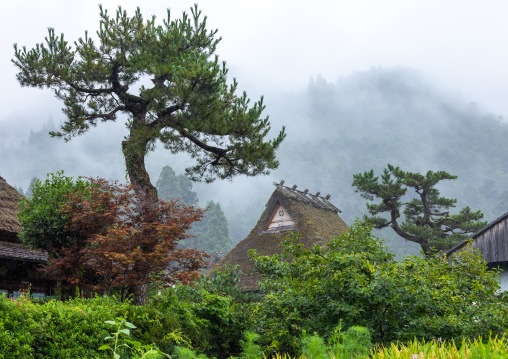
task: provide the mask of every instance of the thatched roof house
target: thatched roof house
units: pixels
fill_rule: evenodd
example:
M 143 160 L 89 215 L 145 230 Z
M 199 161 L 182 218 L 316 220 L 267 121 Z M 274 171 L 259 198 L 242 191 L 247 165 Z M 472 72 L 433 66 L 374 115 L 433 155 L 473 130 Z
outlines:
M 19 208 L 19 201 L 21 200 L 22 196 L 0 176 L 0 241 L 15 242 L 17 241 L 17 233 L 21 231 L 21 227 L 17 215 Z
M 47 263 L 48 256 L 44 251 L 38 250 L 33 250 L 28 246 L 21 243 L 16 235 L 22 230 L 17 214 L 22 196 L 0 176 L 0 293 L 6 293 L 10 295 L 14 295 L 21 290 L 26 289 L 29 283 L 33 293 L 49 293 L 52 286 L 52 282 L 47 280 L 36 270 L 39 265 L 43 263 Z
M 289 187 L 283 185 L 284 181 L 278 184 L 274 183 L 276 188 L 267 203 L 265 209 L 256 225 L 245 239 L 240 242 L 223 258 L 219 261 L 218 266 L 222 266 L 228 264 L 232 266 L 239 265 L 244 273 L 240 281 L 240 285 L 245 287 L 247 291 L 257 290 L 257 282 L 261 279 L 259 275 L 251 273 L 251 266 L 248 260 L 247 250 L 254 249 L 261 255 L 273 255 L 282 251 L 280 244 L 288 234 L 289 231 L 299 231 L 302 237 L 302 242 L 307 248 L 311 248 L 314 244 L 324 245 L 332 238 L 349 229 L 345 222 L 338 215 L 339 209 L 329 202 L 330 194 L 324 197 L 320 196 L 320 192 L 313 194 L 309 193 L 307 189 L 303 191 L 297 190 L 297 186 Z
M 446 252 L 447 256 L 449 257 L 466 249 L 468 243 L 471 243 L 471 249 L 476 250 L 480 250 L 483 255 L 485 260 L 491 268 L 500 268 L 505 272 L 500 274 L 503 289 L 508 291 L 508 212 L 507 212 L 471 236 L 471 239 L 464 241 L 453 247 Z

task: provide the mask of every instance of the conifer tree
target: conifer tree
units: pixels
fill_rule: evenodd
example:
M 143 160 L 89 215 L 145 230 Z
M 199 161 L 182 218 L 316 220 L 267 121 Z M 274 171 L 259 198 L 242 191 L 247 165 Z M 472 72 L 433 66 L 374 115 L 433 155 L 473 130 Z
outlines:
M 232 239 L 229 232 L 227 219 L 221 207 L 219 202 L 211 201 L 207 202 L 207 208 L 208 208 L 200 222 L 195 222 L 191 232 L 196 238 L 192 238 L 186 239 L 184 245 L 190 248 L 195 248 L 206 252 L 212 255 L 223 255 L 229 252 L 232 247 Z
M 33 193 L 33 189 L 37 182 L 37 178 L 33 176 L 29 184 L 25 194 L 26 197 L 31 197 Z
M 375 177 L 373 170 L 363 173 L 355 174 L 353 184 L 356 189 L 365 198 L 372 202 L 375 198 L 382 200 L 379 204 L 366 203 L 370 216 L 364 216 L 365 221 L 371 223 L 378 229 L 390 227 L 400 236 L 405 239 L 419 244 L 427 257 L 432 256 L 436 250 L 442 250 L 450 248 L 485 226 L 487 222 L 478 221 L 484 217 L 481 211 L 473 212 L 468 205 L 457 214 L 450 214 L 450 209 L 455 207 L 457 200 L 440 196 L 440 191 L 434 187 L 442 180 L 449 180 L 458 178 L 443 171 L 428 171 L 425 175 L 403 171 L 389 164 L 380 177 Z M 407 189 L 413 189 L 416 194 L 406 195 Z M 388 218 L 382 215 L 386 213 Z
M 197 206 L 198 200 L 196 192 L 192 191 L 193 184 L 185 175 L 181 174 L 177 176 L 175 172 L 169 165 L 163 167 L 162 171 L 156 184 L 157 191 L 160 198 L 168 202 L 172 200 L 180 199 L 186 206 Z
M 263 98 L 251 105 L 246 94 L 236 95 L 237 83 L 235 79 L 228 85 L 226 64 L 219 62 L 216 49 L 221 39 L 216 37 L 217 30 L 207 30 L 206 19 L 196 5 L 191 10 L 191 16 L 184 12 L 181 19 L 173 20 L 169 10 L 161 25 L 156 25 L 155 15 L 145 21 L 138 7 L 132 18 L 119 7 L 114 18 L 100 6 L 100 28 L 95 39 L 87 32 L 71 46 L 62 35 L 57 36 L 51 27 L 45 42 L 31 49 L 14 45 L 15 55 L 13 62 L 18 68 L 17 79 L 22 86 L 51 88 L 62 102 L 67 119 L 59 130 L 50 134 L 68 140 L 87 131 L 100 122 L 116 121 L 118 114 L 126 114 L 129 133 L 121 143 L 129 178 L 138 197 L 153 207 L 157 205 L 157 193 L 145 168 L 145 155 L 154 148 L 157 139 L 172 153 L 188 152 L 197 162 L 185 170 L 190 179 L 211 182 L 217 178 L 224 179 L 240 174 L 251 176 L 267 173 L 278 166 L 275 151 L 285 136 L 284 129 L 272 140 L 265 140 L 271 125 L 267 118 L 262 118 Z
M 202 219 L 194 223 L 191 230 L 192 238 L 185 239 L 181 244 L 187 248 L 195 248 L 206 252 L 213 255 L 217 254 L 222 255 L 228 252 L 232 247 L 232 239 L 229 230 L 228 222 L 219 202 L 208 201 L 206 210 Z M 183 174 L 176 175 L 175 171 L 169 166 L 164 166 L 162 170 L 156 185 L 158 193 L 161 199 L 168 201 L 180 199 L 182 203 L 188 206 L 195 206 L 199 203 L 196 192 L 192 191 L 193 185 L 191 181 Z

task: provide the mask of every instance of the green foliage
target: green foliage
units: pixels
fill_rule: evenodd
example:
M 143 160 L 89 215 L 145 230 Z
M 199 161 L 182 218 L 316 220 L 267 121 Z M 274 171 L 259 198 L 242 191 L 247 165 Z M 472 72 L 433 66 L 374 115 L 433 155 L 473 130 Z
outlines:
M 181 347 L 177 346 L 175 349 L 175 356 L 180 359 L 207 359 L 207 356 L 203 354 L 197 354 L 196 351 L 185 347 Z
M 240 345 L 242 349 L 241 353 L 240 358 L 245 359 L 257 359 L 262 357 L 263 353 L 260 346 L 256 342 L 260 339 L 260 335 L 252 332 L 246 331 L 244 334 L 244 339 L 240 341 Z
M 267 118 L 261 118 L 264 107 L 262 99 L 250 106 L 247 94 L 237 96 L 237 80 L 228 83 L 226 63 L 220 62 L 215 52 L 221 38 L 216 38 L 217 30 L 208 30 L 206 19 L 195 4 L 190 16 L 184 12 L 181 19 L 173 20 L 169 9 L 161 24 L 157 25 L 155 15 L 145 21 L 138 7 L 132 17 L 119 7 L 113 17 L 100 6 L 100 23 L 95 38 L 86 33 L 71 45 L 51 27 L 45 42 L 30 49 L 14 45 L 14 63 L 20 71 L 16 77 L 22 86 L 51 88 L 62 102 L 67 119 L 59 131 L 50 133 L 68 139 L 86 132 L 100 121 L 115 121 L 119 113 L 127 113 L 129 134 L 122 143 L 128 173 L 137 193 L 149 195 L 152 202 L 156 202 L 155 192 L 144 166 L 144 158 L 159 139 L 171 153 L 186 152 L 196 159 L 196 165 L 187 169 L 190 179 L 212 181 L 217 178 L 230 178 L 236 174 L 254 175 L 267 173 L 278 166 L 274 153 L 285 136 L 283 129 L 274 140 L 264 141 L 271 126 Z
M 196 192 L 192 191 L 193 184 L 185 175 L 181 174 L 177 176 L 175 172 L 169 165 L 163 167 L 156 185 L 159 197 L 160 198 L 168 202 L 172 200 L 181 199 L 184 204 L 188 206 L 195 206 L 198 204 L 198 200 Z
M 196 248 L 213 255 L 226 255 L 232 248 L 232 240 L 229 232 L 227 220 L 221 207 L 219 202 L 209 201 L 207 205 L 208 210 L 206 211 L 205 216 L 200 222 L 196 222 L 193 227 L 191 233 L 197 237 L 193 238 L 190 238 L 185 241 L 185 245 L 191 248 Z
M 238 353 L 241 334 L 245 329 L 247 313 L 243 312 L 249 309 L 234 302 L 232 297 L 215 294 L 211 294 L 199 286 L 190 285 L 186 286 L 178 285 L 174 288 L 169 288 L 161 292 L 161 294 L 154 297 L 154 306 L 162 311 L 177 309 L 181 323 L 182 332 L 188 336 L 193 347 L 210 356 L 219 357 L 227 357 L 232 353 Z
M 243 308 L 233 303 L 232 298 L 211 294 L 197 287 L 177 285 L 179 286 L 162 290 L 160 295 L 155 295 L 147 306 L 132 305 L 128 302 L 122 303 L 113 298 L 101 297 L 86 299 L 74 299 L 63 302 L 54 300 L 41 304 L 37 304 L 22 297 L 15 301 L 0 296 L 0 358 L 42 358 L 46 359 L 61 358 L 104 358 L 111 357 L 111 353 L 135 357 L 157 358 L 156 353 L 172 353 L 176 346 L 184 346 L 218 358 L 225 358 L 240 351 L 239 343 L 244 329 L 247 314 L 242 313 Z M 111 317 L 120 319 L 112 321 Z
M 84 191 L 92 185 L 79 177 L 75 180 L 71 177 L 64 176 L 63 170 L 59 172 L 48 174 L 46 179 L 43 181 L 36 179 L 35 183 L 30 186 L 31 190 L 31 196 L 26 198 L 21 201 L 18 216 L 23 229 L 19 234 L 22 241 L 32 247 L 42 249 L 54 256 L 58 256 L 58 250 L 64 247 L 69 247 L 73 245 L 83 245 L 83 240 L 70 231 L 68 227 L 70 220 L 68 216 L 63 215 L 60 211 L 62 205 L 66 203 L 66 195 L 80 191 Z
M 339 324 L 328 340 L 328 345 L 325 344 L 325 340 L 316 333 L 311 336 L 307 336 L 305 330 L 303 331 L 302 346 L 302 357 L 310 359 L 317 359 L 338 358 L 345 359 L 366 358 L 369 354 L 372 346 L 371 339 L 371 335 L 368 329 L 364 327 L 353 326 L 348 329 L 345 333 L 341 334 L 340 331 L 341 326 Z
M 442 341 L 440 338 L 428 341 L 423 341 L 412 340 L 406 343 L 391 343 L 390 345 L 381 347 L 377 350 L 373 350 L 369 358 L 376 359 L 389 359 L 393 358 L 402 359 L 428 358 L 443 359 L 454 358 L 477 359 L 482 359 L 486 358 L 493 359 L 503 359 L 508 357 L 506 350 L 506 339 L 498 337 L 490 337 L 485 343 L 482 337 L 476 338 L 473 340 L 463 340 L 458 343 L 455 341 Z
M 367 357 L 369 353 L 372 346 L 371 339 L 371 335 L 368 329 L 364 327 L 352 326 L 344 334 L 343 339 L 343 343 L 339 347 L 340 358 L 349 359 L 359 358 L 363 358 Z
M 497 272 L 488 270 L 481 254 L 469 251 L 462 253 L 450 263 L 444 257 L 428 260 L 418 257 L 409 257 L 401 262 L 396 262 L 379 240 L 371 235 L 372 226 L 356 223 L 348 232 L 329 242 L 327 250 L 318 246 L 308 250 L 298 243 L 298 237 L 288 238 L 284 243 L 283 254 L 266 257 L 253 253 L 256 268 L 265 277 L 260 289 L 268 292 L 264 301 L 256 304 L 250 319 L 249 329 L 261 334 L 261 343 L 266 351 L 297 353 L 299 336 L 303 330 L 327 337 L 340 321 L 345 329 L 355 326 L 368 327 L 374 341 L 409 340 L 414 337 L 430 339 L 437 337 L 447 338 L 472 337 L 502 331 L 508 324 L 507 314 L 508 304 L 495 296 L 500 287 Z
M 104 322 L 108 324 L 116 326 L 116 332 L 111 333 L 111 335 L 104 338 L 106 340 L 113 341 L 113 348 L 106 344 L 99 347 L 98 350 L 109 350 L 112 352 L 114 359 L 120 359 L 120 355 L 118 352 L 123 348 L 129 349 L 130 353 L 134 352 L 138 354 L 133 357 L 139 359 L 149 359 L 147 358 L 157 359 L 165 357 L 171 358 L 170 356 L 151 346 L 143 346 L 141 342 L 128 339 L 131 336 L 130 329 L 136 329 L 136 326 L 122 318 L 118 318 L 119 322 L 110 320 Z
M 419 244 L 424 252 L 428 256 L 432 255 L 434 249 L 439 250 L 447 249 L 467 238 L 471 234 L 485 226 L 487 222 L 478 222 L 484 215 L 479 211 L 473 213 L 469 207 L 463 208 L 456 216 L 449 213 L 450 209 L 455 207 L 457 200 L 443 197 L 436 187 L 440 181 L 458 178 L 443 171 L 429 171 L 424 175 L 417 173 L 405 172 L 389 164 L 380 177 L 374 177 L 374 170 L 354 175 L 353 185 L 362 196 L 370 201 L 378 198 L 381 202 L 377 204 L 366 203 L 370 216 L 365 216 L 365 220 L 379 229 L 390 226 L 397 234 L 405 239 Z M 404 196 L 409 188 L 414 190 L 417 198 L 404 200 Z M 384 217 L 385 212 L 388 218 Z
M 328 348 L 325 343 L 323 338 L 316 334 L 309 336 L 307 336 L 304 330 L 304 336 L 302 340 L 302 356 L 309 359 L 328 359 L 329 357 L 328 352 Z
M 203 276 L 199 278 L 196 284 L 208 291 L 208 292 L 225 296 L 230 296 L 237 302 L 247 303 L 261 300 L 263 298 L 258 294 L 243 291 L 245 288 L 239 286 L 239 282 L 242 272 L 238 265 L 231 267 L 226 265 L 216 269 L 212 273 Z

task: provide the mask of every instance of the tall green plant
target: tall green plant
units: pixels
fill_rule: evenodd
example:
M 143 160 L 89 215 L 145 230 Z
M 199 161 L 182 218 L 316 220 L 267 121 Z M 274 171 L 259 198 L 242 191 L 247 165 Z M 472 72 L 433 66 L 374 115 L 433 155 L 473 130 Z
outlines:
M 150 346 L 144 346 L 141 342 L 128 339 L 131 335 L 131 329 L 136 329 L 136 326 L 122 318 L 118 318 L 116 322 L 109 320 L 104 323 L 115 326 L 116 326 L 116 332 L 112 332 L 110 336 L 106 336 L 103 340 L 108 340 L 112 342 L 112 347 L 106 344 L 99 347 L 98 351 L 107 350 L 111 351 L 114 359 L 120 359 L 121 357 L 120 352 L 124 349 L 129 349 L 129 353 L 135 353 L 133 359 L 157 359 L 165 357 L 172 358 L 167 354 L 163 353 L 157 348 L 152 345 Z

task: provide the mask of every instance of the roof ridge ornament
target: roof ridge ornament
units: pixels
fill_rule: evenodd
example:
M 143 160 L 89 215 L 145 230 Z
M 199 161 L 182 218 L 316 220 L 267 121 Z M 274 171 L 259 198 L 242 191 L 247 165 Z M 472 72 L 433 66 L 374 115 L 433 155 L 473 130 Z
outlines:
M 274 187 L 275 186 L 280 190 L 284 191 L 294 197 L 304 202 L 306 202 L 318 207 L 327 209 L 336 213 L 343 212 L 329 201 L 331 195 L 327 193 L 326 197 L 322 197 L 320 191 L 316 192 L 316 194 L 309 193 L 308 188 L 303 191 L 297 190 L 297 186 L 296 184 L 291 187 L 284 186 L 285 181 L 281 179 L 280 183 L 273 182 Z

